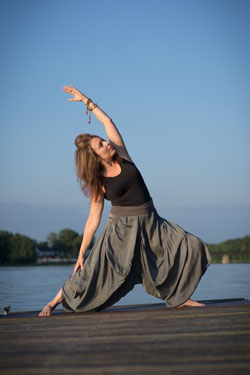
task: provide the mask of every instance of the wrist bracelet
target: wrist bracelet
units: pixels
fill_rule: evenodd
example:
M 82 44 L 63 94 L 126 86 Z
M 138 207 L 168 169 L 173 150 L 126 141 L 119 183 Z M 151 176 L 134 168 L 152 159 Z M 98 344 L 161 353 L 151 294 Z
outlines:
M 90 98 L 89 97 L 86 104 L 87 110 L 86 108 L 86 113 L 88 116 L 88 111 L 92 111 L 91 112 L 98 106 L 97 103 L 93 103 L 92 99 Z M 88 122 L 90 125 L 91 121 L 91 115 L 89 115 L 89 120 Z M 91 102 L 93 105 L 93 106 L 91 109 L 89 106 Z
M 87 108 L 92 101 L 91 97 L 90 99 L 89 97 L 86 104 Z
M 88 98 L 86 105 L 87 109 L 86 110 L 86 114 L 88 115 L 89 108 L 89 104 L 93 101 L 92 100 L 91 98 Z
M 96 103 L 91 102 L 93 103 L 93 107 L 92 108 L 88 107 L 89 111 L 93 111 L 97 106 L 98 108 L 98 104 Z

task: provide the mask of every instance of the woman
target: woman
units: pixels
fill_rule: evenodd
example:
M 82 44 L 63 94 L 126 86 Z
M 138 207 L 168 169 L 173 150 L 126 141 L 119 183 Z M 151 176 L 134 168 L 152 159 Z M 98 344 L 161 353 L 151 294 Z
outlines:
M 117 128 L 110 118 L 96 104 L 71 85 L 63 88 L 65 92 L 74 96 L 68 100 L 82 102 L 87 106 L 87 112 L 92 111 L 96 117 L 104 126 L 109 142 L 98 136 L 87 134 L 81 134 L 74 140 L 77 147 L 75 155 L 77 175 L 84 192 L 89 194 L 91 203 L 90 212 L 85 227 L 78 258 L 72 275 L 66 282 L 55 298 L 44 307 L 38 316 L 49 316 L 54 308 L 61 302 L 65 311 L 73 311 L 78 312 L 100 310 L 113 304 L 130 291 L 135 284 L 142 283 L 146 291 L 156 297 L 163 299 L 168 307 L 200 306 L 204 305 L 190 299 L 201 277 L 211 262 L 211 258 L 207 247 L 200 239 L 186 232 L 178 226 L 163 219 L 157 214 L 147 188 L 141 175 L 131 159 L 126 148 L 123 140 Z M 105 199 L 111 200 L 112 206 L 107 223 L 85 262 L 84 255 L 100 223 Z

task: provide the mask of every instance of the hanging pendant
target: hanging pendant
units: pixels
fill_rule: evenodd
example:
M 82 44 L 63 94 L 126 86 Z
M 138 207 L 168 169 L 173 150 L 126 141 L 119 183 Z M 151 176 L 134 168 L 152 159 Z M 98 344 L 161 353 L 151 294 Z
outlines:
M 91 115 L 90 113 L 89 118 L 88 124 L 91 124 Z

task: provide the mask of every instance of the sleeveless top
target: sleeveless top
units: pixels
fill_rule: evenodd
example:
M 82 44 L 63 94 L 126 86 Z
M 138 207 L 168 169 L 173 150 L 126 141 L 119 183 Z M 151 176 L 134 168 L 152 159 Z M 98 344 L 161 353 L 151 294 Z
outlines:
M 137 168 L 134 163 L 123 159 L 121 165 L 120 163 L 121 170 L 120 174 L 114 177 L 103 177 L 103 185 L 106 191 L 105 195 L 105 199 L 110 200 L 113 207 L 114 206 L 136 206 L 141 205 L 148 202 L 151 198 L 148 190 L 141 174 Z

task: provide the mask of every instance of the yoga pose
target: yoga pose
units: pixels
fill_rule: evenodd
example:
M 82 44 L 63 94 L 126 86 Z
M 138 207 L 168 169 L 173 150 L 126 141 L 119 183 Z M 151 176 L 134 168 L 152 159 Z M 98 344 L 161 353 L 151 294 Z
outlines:
M 142 176 L 130 157 L 123 140 L 117 128 L 109 116 L 102 111 L 93 101 L 78 90 L 73 86 L 64 86 L 63 90 L 73 96 L 68 100 L 83 102 L 87 107 L 105 127 L 108 141 L 96 135 L 84 134 L 78 135 L 75 140 L 76 149 L 75 156 L 77 175 L 84 193 L 89 195 L 91 204 L 88 218 L 85 227 L 78 258 L 72 275 L 65 283 L 54 299 L 44 307 L 38 316 L 49 316 L 54 308 L 61 302 L 65 311 L 72 312 L 97 311 L 112 305 L 129 292 L 137 284 L 142 283 L 146 292 L 165 301 L 167 307 L 204 306 L 190 298 L 211 261 L 211 257 L 206 245 L 200 239 L 185 231 L 179 226 L 160 217 L 157 212 Z M 104 205 L 104 199 L 110 200 L 112 205 L 107 223 L 86 260 L 84 256 L 100 223 Z

